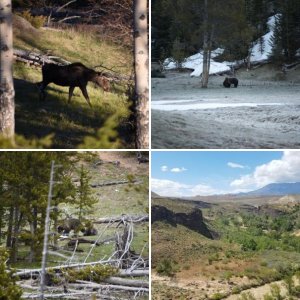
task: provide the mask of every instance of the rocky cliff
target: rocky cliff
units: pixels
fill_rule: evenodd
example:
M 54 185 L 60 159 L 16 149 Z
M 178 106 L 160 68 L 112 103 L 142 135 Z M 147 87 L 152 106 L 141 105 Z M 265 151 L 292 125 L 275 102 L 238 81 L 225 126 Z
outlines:
M 153 205 L 152 208 L 152 213 L 151 222 L 153 223 L 157 221 L 163 221 L 176 227 L 178 223 L 179 224 L 184 226 L 203 235 L 208 238 L 213 239 L 215 234 L 209 230 L 207 226 L 204 222 L 203 217 L 201 210 L 196 208 L 189 213 L 175 213 L 165 207 L 157 205 Z

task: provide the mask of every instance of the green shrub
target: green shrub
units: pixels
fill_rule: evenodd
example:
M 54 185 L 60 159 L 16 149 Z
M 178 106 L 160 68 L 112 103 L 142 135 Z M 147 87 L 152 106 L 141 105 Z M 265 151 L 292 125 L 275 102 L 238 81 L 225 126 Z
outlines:
M 245 251 L 255 251 L 257 248 L 257 242 L 256 244 L 255 240 L 251 239 L 247 240 L 246 240 L 242 242 L 242 250 Z
M 269 294 L 267 294 L 263 296 L 263 299 L 266 300 L 273 300 L 273 297 Z
M 289 276 L 284 279 L 284 283 L 287 289 L 289 295 L 293 295 L 294 290 L 295 288 L 295 284 L 293 279 L 292 276 Z
M 16 285 L 16 277 L 13 277 L 13 272 L 10 270 L 8 270 L 6 263 L 8 259 L 8 254 L 5 249 L 1 247 L 0 250 L 0 299 L 7 300 L 16 300 L 21 299 L 22 292 L 21 288 Z
M 210 299 L 213 300 L 220 300 L 224 298 L 226 296 L 220 293 L 214 293 L 216 294 L 212 295 Z
M 156 270 L 158 274 L 166 276 L 173 277 L 178 270 L 178 266 L 177 266 L 176 262 L 173 261 L 168 259 L 162 259 L 164 260 L 160 261 L 156 267 Z
M 283 298 L 280 293 L 280 287 L 279 285 L 274 283 L 275 284 L 271 284 L 271 295 L 272 295 L 274 300 L 282 300 Z
M 239 300 L 255 300 L 255 298 L 252 293 L 248 292 L 247 293 L 245 292 L 241 294 L 241 297 L 239 297 Z
M 264 261 L 260 263 L 260 266 L 267 267 L 267 265 L 268 265 L 266 261 Z
M 97 265 L 93 266 L 89 266 L 79 269 L 68 269 L 66 272 L 66 278 L 67 278 L 69 282 L 74 282 L 77 280 L 93 281 L 99 283 L 104 279 L 113 275 L 117 274 L 117 269 L 111 266 L 107 265 Z
M 239 294 L 241 292 L 241 288 L 238 286 L 234 286 L 232 289 L 232 294 Z
M 32 26 L 38 29 L 42 27 L 45 24 L 47 17 L 43 16 L 35 16 L 31 15 L 30 11 L 28 10 L 26 10 L 19 14 L 22 18 L 26 19 L 27 21 L 31 23 Z

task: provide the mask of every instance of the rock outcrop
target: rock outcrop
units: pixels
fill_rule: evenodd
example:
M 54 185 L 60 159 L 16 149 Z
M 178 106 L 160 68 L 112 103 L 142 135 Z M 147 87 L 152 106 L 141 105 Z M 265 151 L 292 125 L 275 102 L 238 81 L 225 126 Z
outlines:
M 162 221 L 166 222 L 171 225 L 176 227 L 178 223 L 179 224 L 184 226 L 203 235 L 208 238 L 213 239 L 215 234 L 209 230 L 207 226 L 204 222 L 203 217 L 201 210 L 196 208 L 189 213 L 175 213 L 165 207 L 157 205 L 153 205 L 152 208 L 152 213 L 151 222 L 153 223 L 157 221 Z

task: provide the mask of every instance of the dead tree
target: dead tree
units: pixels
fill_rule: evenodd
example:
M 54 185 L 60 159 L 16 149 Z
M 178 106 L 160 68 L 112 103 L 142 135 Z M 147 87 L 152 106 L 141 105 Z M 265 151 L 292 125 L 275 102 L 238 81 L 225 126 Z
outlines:
M 13 54 L 13 47 L 12 42 L 13 38 L 12 21 L 12 11 L 11 0 L 1 0 L 0 5 L 0 132 L 4 137 L 12 139 L 14 135 L 15 127 L 15 121 L 14 117 L 15 111 L 15 105 L 14 98 L 15 94 L 14 89 L 12 72 Z
M 42 262 L 41 281 L 40 285 L 41 293 L 41 300 L 45 299 L 44 298 L 44 294 L 46 275 L 46 265 L 47 261 L 48 241 L 49 232 L 50 214 L 51 206 L 52 192 L 54 181 L 53 182 L 54 172 L 54 161 L 52 161 L 51 168 L 49 186 L 49 187 L 46 216 L 45 221 L 45 225 L 44 240 L 42 256 Z

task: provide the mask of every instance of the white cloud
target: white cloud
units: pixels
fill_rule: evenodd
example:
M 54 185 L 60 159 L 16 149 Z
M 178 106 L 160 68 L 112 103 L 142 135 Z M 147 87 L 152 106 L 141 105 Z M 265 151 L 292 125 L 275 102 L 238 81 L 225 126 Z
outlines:
M 167 172 L 168 170 L 168 166 L 164 165 L 162 166 L 161 167 L 161 171 L 163 172 Z
M 165 179 L 158 179 L 152 178 L 151 181 L 151 189 L 155 192 L 162 196 L 170 196 L 183 197 L 201 195 L 210 195 L 220 193 L 211 187 L 207 185 L 201 184 L 193 185 L 185 184 L 178 182 Z
M 232 181 L 230 185 L 236 188 L 243 189 L 252 187 L 255 188 L 259 188 L 271 183 L 289 182 L 293 182 L 300 181 L 300 151 L 285 151 L 281 159 L 277 160 L 273 160 L 268 163 L 259 166 L 258 165 L 253 173 L 242 176 L 238 179 Z
M 243 169 L 246 167 L 244 166 L 236 163 L 230 162 L 228 162 L 227 165 L 228 166 L 232 168 L 238 168 Z
M 182 172 L 187 171 L 187 169 L 183 167 L 182 168 L 174 167 L 176 168 L 172 168 L 170 171 L 175 173 L 179 173 Z

